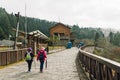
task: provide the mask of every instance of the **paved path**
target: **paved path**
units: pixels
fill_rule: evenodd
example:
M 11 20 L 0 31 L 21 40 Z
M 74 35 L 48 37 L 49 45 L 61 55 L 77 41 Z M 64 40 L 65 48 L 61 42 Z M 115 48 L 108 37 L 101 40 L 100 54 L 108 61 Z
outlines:
M 11 66 L 1 69 L 0 70 L 0 80 L 79 80 L 78 74 L 76 69 L 75 60 L 78 50 L 77 48 L 73 47 L 73 48 L 61 51 L 62 52 L 59 52 L 51 54 L 48 55 L 48 67 L 46 70 L 44 67 L 44 71 L 43 73 L 39 73 L 39 63 L 38 61 L 37 63 L 35 59 L 36 66 L 36 69 L 35 66 L 34 61 L 32 66 L 32 70 L 31 72 L 27 72 L 27 66 L 26 62 L 21 62 Z

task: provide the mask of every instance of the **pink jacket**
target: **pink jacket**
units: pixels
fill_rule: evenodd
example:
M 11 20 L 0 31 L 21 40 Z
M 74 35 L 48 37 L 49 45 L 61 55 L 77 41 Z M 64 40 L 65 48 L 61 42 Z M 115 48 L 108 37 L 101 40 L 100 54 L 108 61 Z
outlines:
M 39 60 L 40 52 L 43 51 L 44 51 L 44 62 L 47 57 L 46 52 L 46 51 L 42 49 L 39 51 L 38 50 L 37 59 L 38 60 Z

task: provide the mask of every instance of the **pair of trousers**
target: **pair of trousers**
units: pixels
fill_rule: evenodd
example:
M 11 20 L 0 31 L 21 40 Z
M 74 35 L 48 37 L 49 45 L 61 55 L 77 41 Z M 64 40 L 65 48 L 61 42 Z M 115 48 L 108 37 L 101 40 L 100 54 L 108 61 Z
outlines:
M 28 71 L 32 70 L 31 69 L 32 64 L 32 60 L 27 60 L 28 66 Z
M 40 71 L 42 72 L 43 71 L 44 61 L 40 61 Z

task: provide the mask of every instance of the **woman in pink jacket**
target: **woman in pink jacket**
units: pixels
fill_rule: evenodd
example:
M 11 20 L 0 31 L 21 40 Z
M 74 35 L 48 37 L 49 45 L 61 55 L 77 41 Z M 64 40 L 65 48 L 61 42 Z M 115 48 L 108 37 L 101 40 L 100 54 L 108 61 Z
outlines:
M 40 63 L 40 71 L 42 74 L 43 70 L 44 63 L 47 57 L 46 52 L 44 49 L 46 48 L 42 47 L 40 51 L 38 51 L 37 58 L 37 62 L 39 59 Z

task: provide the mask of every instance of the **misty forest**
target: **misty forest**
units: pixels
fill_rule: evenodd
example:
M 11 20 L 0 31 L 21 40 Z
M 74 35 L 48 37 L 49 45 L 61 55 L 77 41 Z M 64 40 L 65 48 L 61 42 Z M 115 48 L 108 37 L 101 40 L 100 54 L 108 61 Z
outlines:
M 76 38 L 76 43 L 80 43 L 78 42 L 82 41 L 87 45 L 95 45 L 95 48 L 93 53 L 110 59 L 120 62 L 120 32 L 118 31 L 113 31 L 109 29 L 103 30 L 105 29 L 97 28 L 93 28 L 92 26 L 84 27 L 78 26 L 77 24 L 73 25 L 66 24 L 64 25 L 69 25 L 70 28 L 71 26 L 71 32 L 73 32 L 75 34 Z M 13 35 L 12 36 L 11 40 L 14 40 L 15 32 L 11 30 L 14 28 L 16 29 L 16 25 L 17 21 L 15 14 L 11 13 L 12 14 L 7 13 L 5 9 L 4 8 L 0 8 L 0 40 L 7 39 L 8 39 L 9 35 Z M 40 30 L 43 33 L 49 37 L 50 36 L 49 33 L 49 28 L 55 25 L 57 22 L 45 20 L 43 20 L 36 18 L 31 17 L 27 17 L 27 30 L 28 32 L 36 30 Z M 20 15 L 20 19 L 19 23 L 20 23 L 19 28 L 20 29 L 18 30 L 25 31 L 25 27 L 24 29 L 25 23 L 25 16 Z

